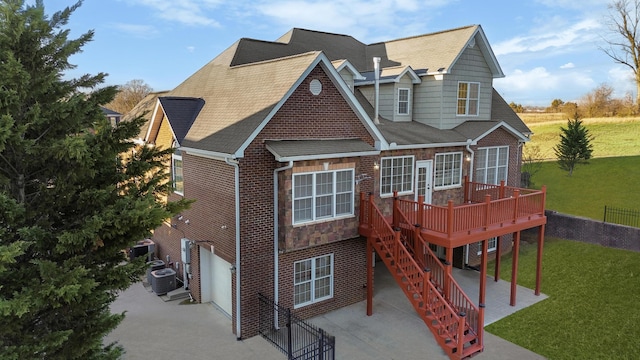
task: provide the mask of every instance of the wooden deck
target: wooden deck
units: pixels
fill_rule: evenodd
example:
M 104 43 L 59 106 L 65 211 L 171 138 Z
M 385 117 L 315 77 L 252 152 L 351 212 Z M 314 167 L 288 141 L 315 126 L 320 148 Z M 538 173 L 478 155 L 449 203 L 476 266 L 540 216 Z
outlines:
M 422 235 L 429 243 L 449 248 L 453 248 L 516 232 L 546 224 L 546 217 L 544 212 L 546 189 L 536 190 L 515 188 L 502 185 L 492 185 L 465 181 L 464 200 L 462 204 L 456 204 L 452 201 L 448 202 L 447 206 L 441 206 L 426 204 L 421 201 L 404 200 L 394 197 L 394 213 L 391 220 L 394 227 L 401 227 L 400 219 L 405 219 L 414 226 L 420 226 Z M 368 210 L 371 207 L 367 204 L 366 197 L 362 196 L 360 223 L 361 234 L 367 237 Z M 397 212 L 401 213 L 405 216 L 398 216 Z

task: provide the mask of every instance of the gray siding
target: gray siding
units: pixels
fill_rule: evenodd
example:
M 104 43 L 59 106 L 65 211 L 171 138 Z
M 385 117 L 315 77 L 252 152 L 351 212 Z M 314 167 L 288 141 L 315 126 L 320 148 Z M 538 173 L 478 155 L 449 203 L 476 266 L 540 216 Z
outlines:
M 339 73 L 342 78 L 346 83 L 353 93 L 354 87 L 354 79 L 353 75 L 350 71 L 345 68 L 339 72 Z
M 442 80 L 436 80 L 434 76 L 424 76 L 422 84 L 416 86 L 414 120 L 442 129 L 451 129 L 466 121 L 473 120 L 491 120 L 492 73 L 477 45 L 473 48 L 466 48 L 451 70 L 449 74 L 444 75 Z M 459 81 L 480 83 L 479 116 L 457 116 L 457 93 Z
M 412 121 L 412 109 L 414 101 L 413 99 L 414 95 L 413 85 L 412 80 L 407 74 L 401 78 L 399 82 L 394 84 L 394 88 L 393 109 L 394 107 L 393 116 L 393 121 Z M 409 115 L 402 115 L 398 113 L 398 103 L 399 97 L 398 89 L 409 89 Z

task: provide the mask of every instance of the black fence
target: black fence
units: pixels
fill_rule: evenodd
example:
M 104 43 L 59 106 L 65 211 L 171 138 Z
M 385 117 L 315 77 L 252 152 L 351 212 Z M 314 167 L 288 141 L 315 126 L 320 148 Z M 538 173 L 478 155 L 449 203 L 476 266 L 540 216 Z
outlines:
M 640 227 L 640 210 L 626 209 L 616 208 L 605 206 L 604 211 L 604 222 L 630 226 L 635 227 Z
M 282 307 L 264 295 L 259 294 L 259 332 L 263 337 L 286 355 L 288 360 L 335 360 L 335 337 L 330 335 L 320 328 L 314 326 L 297 317 L 289 308 Z

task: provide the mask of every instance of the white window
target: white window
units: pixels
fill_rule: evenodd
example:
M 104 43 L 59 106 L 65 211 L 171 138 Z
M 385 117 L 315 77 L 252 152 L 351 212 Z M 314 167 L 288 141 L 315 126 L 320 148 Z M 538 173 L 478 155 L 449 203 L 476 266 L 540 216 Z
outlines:
M 435 161 L 435 172 L 434 187 L 437 189 L 456 187 L 461 185 L 462 175 L 462 152 L 455 152 L 453 153 L 446 153 L 436 154 Z
M 497 250 L 497 237 L 494 237 L 488 240 L 488 253 L 493 252 Z M 482 242 L 478 242 L 478 250 L 477 255 L 481 255 L 482 253 Z
M 172 157 L 172 169 L 171 167 L 172 175 L 172 181 L 174 192 L 178 194 L 183 195 L 184 190 L 183 171 L 183 166 L 182 157 L 179 150 L 176 150 Z
M 410 112 L 410 89 L 406 88 L 401 88 L 399 89 L 398 90 L 398 105 L 397 110 L 399 115 L 408 115 Z
M 474 181 L 489 184 L 500 184 L 501 181 L 507 181 L 508 171 L 509 146 L 502 146 L 500 147 L 490 147 L 478 149 L 475 161 L 476 169 Z
M 474 82 L 458 82 L 458 94 L 457 111 L 457 115 L 470 115 L 477 116 L 479 111 L 479 93 L 480 83 Z
M 328 299 L 333 297 L 333 254 L 330 254 L 300 261 L 294 263 L 294 308 L 300 307 Z
M 324 219 L 330 219 L 343 216 L 353 215 L 354 211 L 354 169 L 342 170 L 306 173 L 294 174 L 293 179 L 293 223 L 296 224 Z
M 395 190 L 400 194 L 405 193 L 413 193 L 413 180 L 414 158 L 413 156 L 406 156 L 404 157 L 389 157 L 381 159 L 380 173 L 381 175 L 381 195 L 392 195 Z

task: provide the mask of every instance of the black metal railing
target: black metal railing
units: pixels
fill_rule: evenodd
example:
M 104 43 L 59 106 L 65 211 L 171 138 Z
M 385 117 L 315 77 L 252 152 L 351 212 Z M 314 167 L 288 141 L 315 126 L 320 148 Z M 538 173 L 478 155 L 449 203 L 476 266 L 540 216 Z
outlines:
M 604 209 L 604 222 L 630 226 L 635 227 L 640 227 L 640 210 L 616 208 L 605 206 Z
M 259 332 L 263 337 L 286 355 L 288 360 L 335 360 L 335 337 L 329 334 L 325 331 L 297 317 L 289 308 L 283 307 L 277 304 L 271 299 L 259 293 Z

